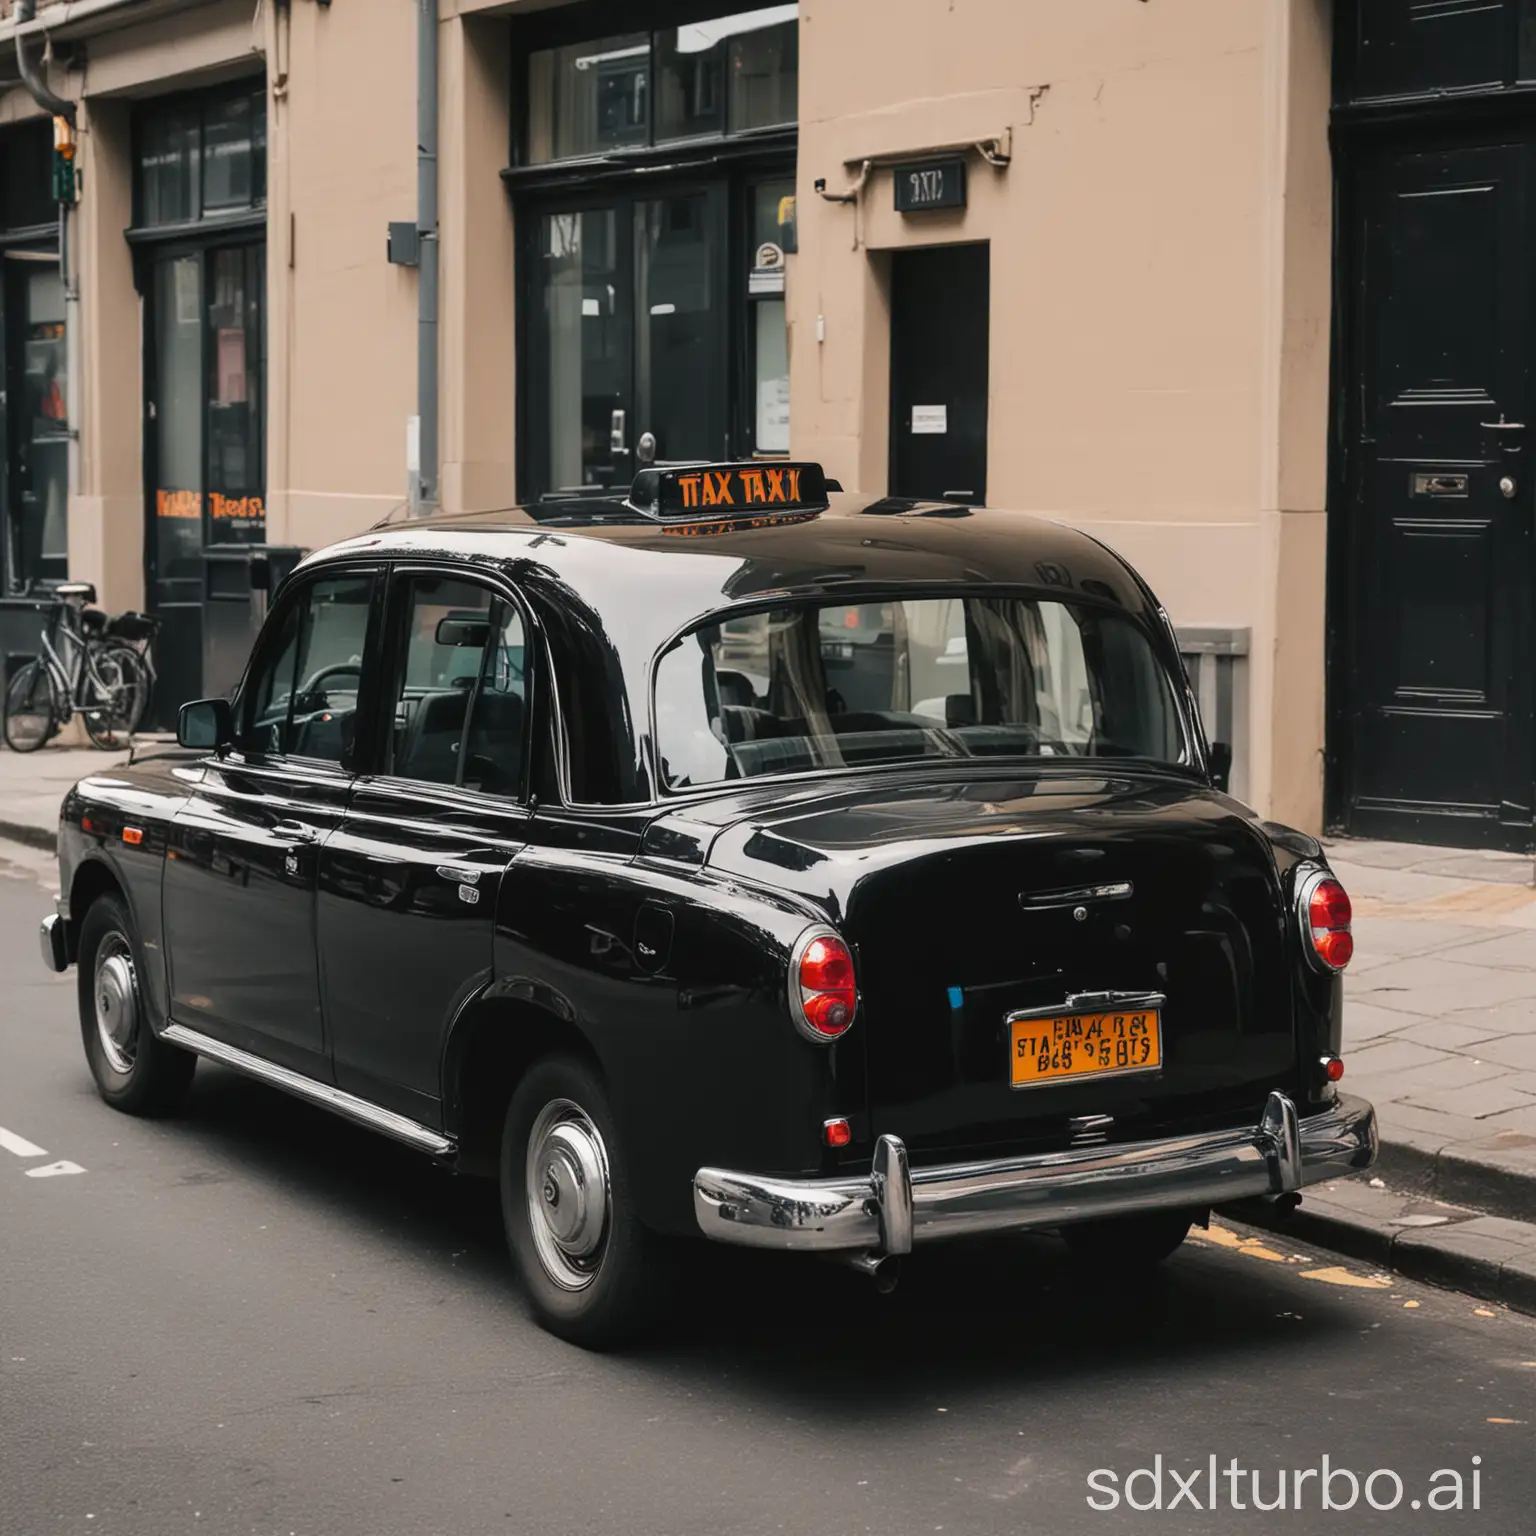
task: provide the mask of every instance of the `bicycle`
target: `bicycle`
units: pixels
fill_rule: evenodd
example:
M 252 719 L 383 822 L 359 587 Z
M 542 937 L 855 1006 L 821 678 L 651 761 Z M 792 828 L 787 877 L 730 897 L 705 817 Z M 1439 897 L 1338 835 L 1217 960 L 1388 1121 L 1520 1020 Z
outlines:
M 97 595 L 91 583 L 70 582 L 49 589 L 56 602 L 41 638 L 42 654 L 25 664 L 12 678 L 6 691 L 3 728 L 6 743 L 17 752 L 35 752 L 53 738 L 73 715 L 80 715 L 92 744 L 103 750 L 119 750 L 131 737 L 143 717 L 156 676 L 148 646 L 160 628 L 158 619 L 132 611 L 112 619 L 92 605 Z

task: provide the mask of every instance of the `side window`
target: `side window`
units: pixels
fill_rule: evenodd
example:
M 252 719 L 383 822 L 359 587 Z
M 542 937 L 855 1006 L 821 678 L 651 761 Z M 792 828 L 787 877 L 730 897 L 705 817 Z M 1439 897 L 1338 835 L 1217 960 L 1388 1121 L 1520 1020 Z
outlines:
M 403 631 L 397 653 L 403 658 L 392 689 L 393 719 L 386 772 L 421 782 L 467 786 L 505 795 L 521 788 L 525 698 L 524 641 L 521 619 L 515 608 L 476 583 L 450 578 L 415 576 L 402 579 L 397 612 Z
M 288 755 L 338 762 L 353 742 L 373 582 L 372 576 L 349 575 L 312 582 L 287 608 L 254 666 L 241 706 L 240 744 L 251 753 Z

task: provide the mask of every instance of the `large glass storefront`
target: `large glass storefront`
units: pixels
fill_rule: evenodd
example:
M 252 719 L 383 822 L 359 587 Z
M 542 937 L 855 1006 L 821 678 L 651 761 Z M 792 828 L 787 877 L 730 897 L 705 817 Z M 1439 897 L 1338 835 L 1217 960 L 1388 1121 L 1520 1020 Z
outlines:
M 571 494 L 626 485 L 645 464 L 787 454 L 790 445 L 784 255 L 794 248 L 794 168 L 798 82 L 798 5 L 780 5 L 606 36 L 565 40 L 536 32 L 519 55 L 527 110 L 507 179 L 516 199 L 524 270 L 532 273 L 523 295 L 521 479 L 526 496 Z M 580 9 L 557 24 L 580 28 Z
M 51 198 L 52 127 L 42 120 L 0 130 L 0 592 L 19 593 L 40 582 L 63 579 L 67 572 L 67 515 L 69 440 L 65 291 L 59 267 L 57 205 Z
M 135 122 L 135 224 L 131 232 L 145 319 L 146 589 L 164 627 L 161 661 L 165 701 L 195 696 L 202 681 L 204 607 L 212 596 L 209 574 L 226 569 L 216 558 L 233 547 L 265 540 L 265 286 L 265 95 L 260 82 L 243 82 L 214 91 L 146 104 Z

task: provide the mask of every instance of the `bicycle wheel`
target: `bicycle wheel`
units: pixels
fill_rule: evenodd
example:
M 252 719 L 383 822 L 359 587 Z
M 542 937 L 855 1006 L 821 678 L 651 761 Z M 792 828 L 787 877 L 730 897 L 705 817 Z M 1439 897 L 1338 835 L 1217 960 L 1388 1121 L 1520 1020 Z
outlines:
M 60 703 L 51 670 L 35 660 L 26 664 L 15 674 L 6 692 L 3 727 L 5 741 L 12 750 L 24 753 L 39 750 L 56 732 L 60 723 Z
M 124 646 L 93 649 L 88 661 L 82 687 L 82 714 L 87 733 L 95 747 L 106 750 L 119 750 L 125 746 L 142 717 L 147 701 L 147 689 L 137 655 Z

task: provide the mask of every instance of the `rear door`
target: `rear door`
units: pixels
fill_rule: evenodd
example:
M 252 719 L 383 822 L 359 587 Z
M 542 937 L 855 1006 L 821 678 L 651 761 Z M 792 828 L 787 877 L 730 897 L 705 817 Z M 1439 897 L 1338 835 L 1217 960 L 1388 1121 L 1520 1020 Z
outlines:
M 459 1008 L 490 980 L 496 903 L 506 866 L 526 841 L 528 650 L 523 609 L 506 591 L 441 571 L 395 571 L 388 598 L 384 684 L 369 772 L 359 779 L 346 813 L 320 854 L 318 922 L 325 1013 L 337 1085 L 428 1124 L 441 1123 L 440 1066 L 445 1032 Z

